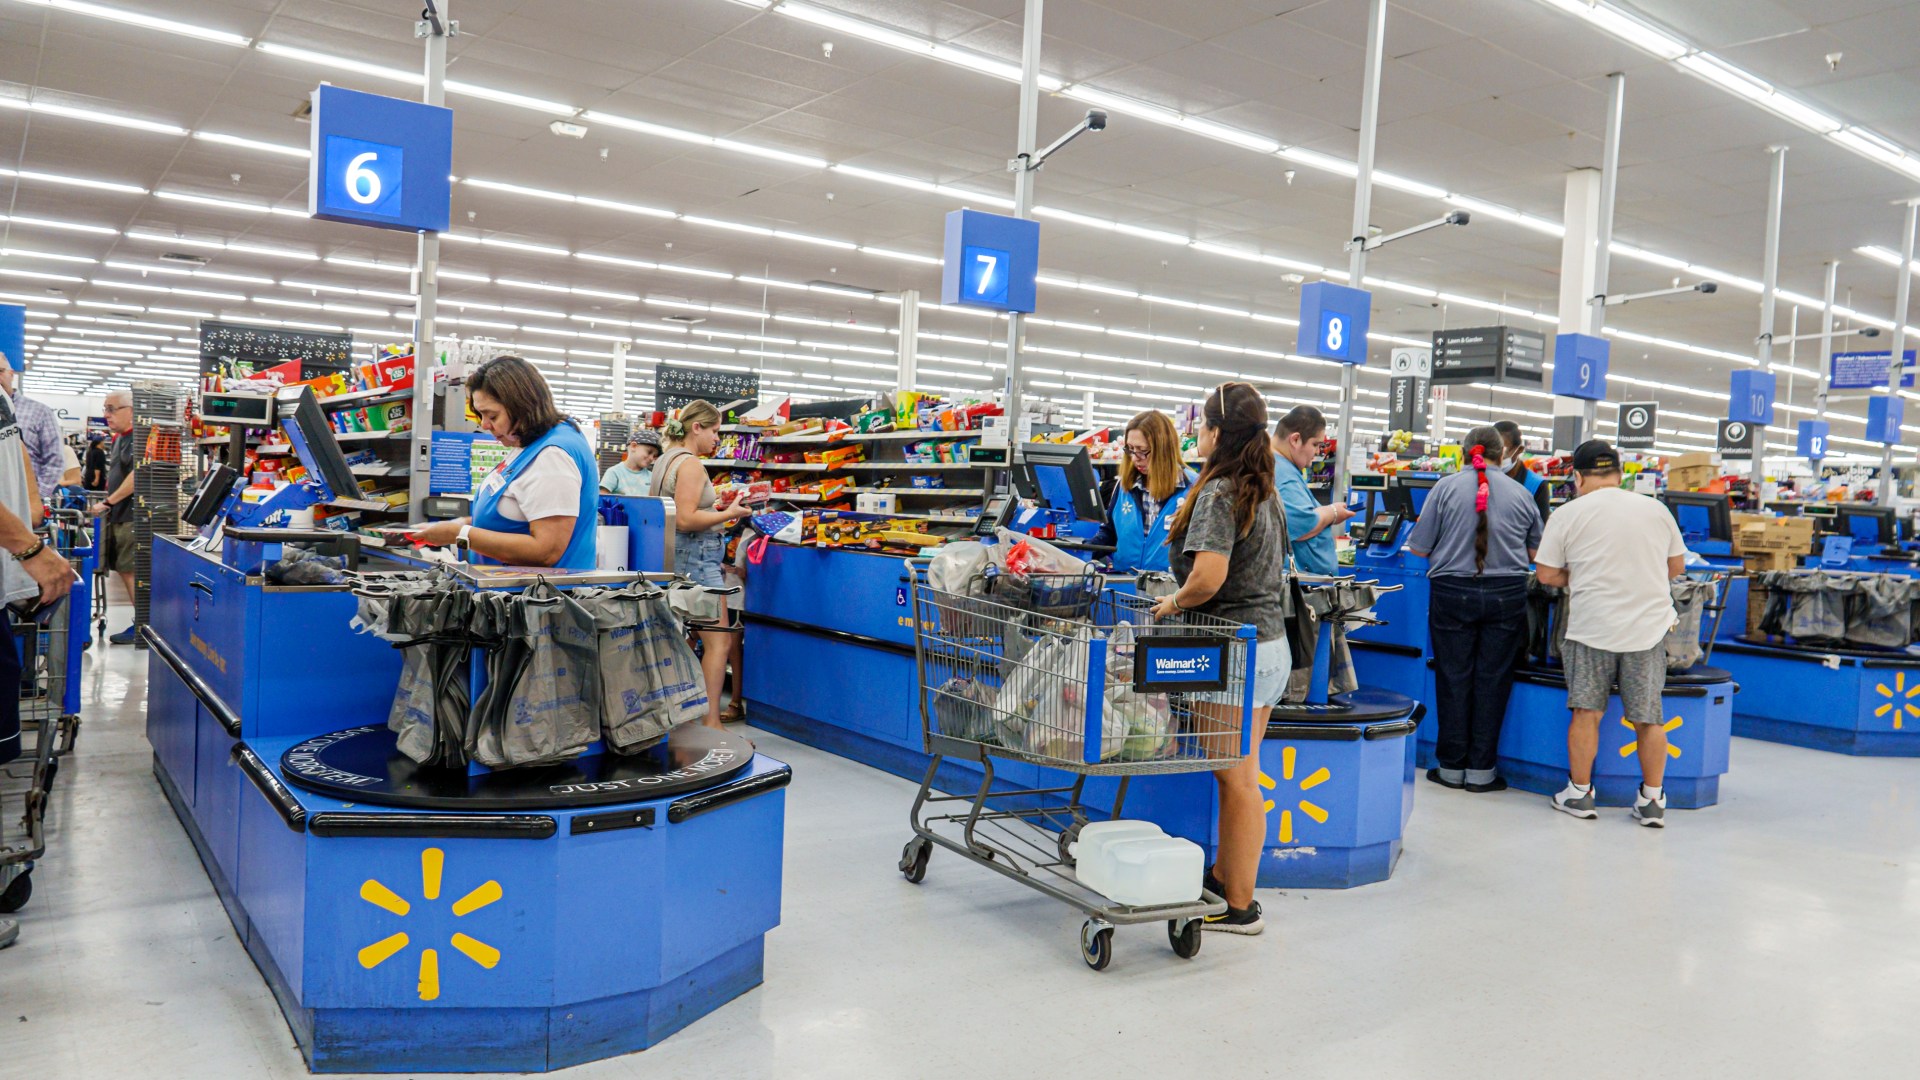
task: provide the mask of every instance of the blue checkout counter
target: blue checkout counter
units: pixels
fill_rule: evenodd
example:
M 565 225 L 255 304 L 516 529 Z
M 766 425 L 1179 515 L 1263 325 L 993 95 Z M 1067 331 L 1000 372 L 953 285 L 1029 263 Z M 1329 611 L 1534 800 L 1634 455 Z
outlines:
M 342 587 L 275 587 L 169 537 L 155 540 L 152 621 L 143 631 L 149 648 L 148 732 L 156 777 L 195 846 L 244 946 L 272 990 L 314 1072 L 541 1072 L 651 1046 L 763 981 L 763 936 L 779 922 L 786 765 L 756 754 L 744 739 L 689 724 L 650 753 L 625 758 L 594 753 L 559 766 L 494 773 L 421 769 L 396 752 L 385 722 L 402 665 L 398 649 L 348 627 L 357 599 Z
M 1355 552 L 1355 578 L 1405 586 L 1399 592 L 1383 595 L 1376 609 L 1386 625 L 1353 628 L 1349 633 L 1355 664 L 1367 682 L 1428 702 L 1436 700 L 1428 627 L 1428 562 L 1404 549 L 1413 524 L 1404 521 L 1390 540 L 1368 544 Z M 1666 782 L 1672 807 L 1695 808 L 1716 804 L 1720 777 L 1729 769 L 1730 735 L 1739 728 L 1733 713 L 1735 697 L 1747 703 L 1757 696 L 1728 661 L 1724 666 L 1701 666 L 1669 676 L 1662 707 L 1670 746 Z M 1498 770 L 1515 788 L 1549 795 L 1563 787 L 1567 778 L 1567 713 L 1564 678 L 1556 668 L 1523 668 L 1516 675 L 1499 744 Z M 1594 772 L 1597 798 L 1602 805 L 1629 805 L 1639 778 L 1634 729 L 1624 721 L 1617 696 L 1601 722 L 1601 745 Z M 1417 765 L 1433 767 L 1438 720 L 1429 710 L 1418 731 Z M 1735 578 L 1727 610 L 1744 611 L 1745 578 Z M 1716 642 L 1714 660 L 1719 663 L 1726 645 Z
M 903 559 L 859 551 L 772 544 L 761 564 L 750 568 L 745 603 L 745 689 L 753 725 L 918 782 L 932 762 L 924 748 L 911 593 Z M 1262 781 L 1271 801 L 1259 882 L 1262 887 L 1348 887 L 1386 878 L 1396 860 L 1412 802 L 1412 702 L 1361 690 L 1274 717 L 1261 745 Z M 1128 818 L 1149 820 L 1212 851 L 1217 837 L 1216 783 L 1205 773 L 1130 778 L 1123 813 Z M 996 759 L 995 782 L 1009 790 L 1068 785 L 1073 777 L 1035 764 Z M 982 775 L 978 764 L 947 758 L 935 784 L 945 791 L 977 791 Z M 1117 780 L 1088 778 L 1083 799 L 1088 806 L 1112 805 Z

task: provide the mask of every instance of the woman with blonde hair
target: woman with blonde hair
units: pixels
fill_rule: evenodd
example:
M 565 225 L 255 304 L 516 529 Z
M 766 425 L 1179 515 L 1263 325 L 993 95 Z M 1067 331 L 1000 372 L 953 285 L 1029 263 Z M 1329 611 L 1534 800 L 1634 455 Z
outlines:
M 700 459 L 713 456 L 723 418 L 713 404 L 696 399 L 683 406 L 663 427 L 667 442 L 665 453 L 654 466 L 651 495 L 673 499 L 675 535 L 673 572 L 697 584 L 717 589 L 726 587 L 723 571 L 726 526 L 752 515 L 749 509 L 737 503 L 723 510 L 714 510 L 717 497 Z M 699 635 L 703 649 L 702 665 L 708 700 L 707 726 L 722 728 L 721 702 L 733 634 L 727 631 L 702 630 Z
M 1169 526 L 1181 507 L 1196 476 L 1181 460 L 1180 440 L 1171 418 L 1158 411 L 1147 410 L 1130 419 L 1125 428 L 1124 456 L 1109 503 L 1109 522 L 1102 529 L 1096 543 L 1113 547 L 1112 568 L 1122 572 L 1167 571 L 1169 564 L 1167 543 Z

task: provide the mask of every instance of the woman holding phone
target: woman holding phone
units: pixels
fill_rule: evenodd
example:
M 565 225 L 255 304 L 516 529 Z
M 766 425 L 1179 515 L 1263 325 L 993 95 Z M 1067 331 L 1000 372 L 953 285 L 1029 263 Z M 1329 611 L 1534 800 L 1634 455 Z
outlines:
M 728 587 L 723 574 L 727 526 L 752 515 L 751 509 L 737 503 L 718 510 L 715 490 L 700 459 L 712 456 L 718 442 L 722 416 L 710 402 L 694 399 L 664 425 L 668 448 L 654 467 L 651 495 L 673 499 L 675 528 L 674 573 L 714 590 Z M 734 632 L 723 630 L 700 630 L 702 665 L 708 700 L 707 726 L 721 728 L 726 718 L 744 718 L 743 710 L 733 710 L 723 717 L 721 703 Z

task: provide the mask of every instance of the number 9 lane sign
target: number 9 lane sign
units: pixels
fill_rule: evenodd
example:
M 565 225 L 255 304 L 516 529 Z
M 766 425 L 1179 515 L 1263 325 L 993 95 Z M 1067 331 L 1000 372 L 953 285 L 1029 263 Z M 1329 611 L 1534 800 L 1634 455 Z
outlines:
M 323 85 L 314 94 L 311 170 L 309 180 L 309 213 L 322 219 L 409 231 L 443 231 L 449 226 L 452 123 L 450 109 Z

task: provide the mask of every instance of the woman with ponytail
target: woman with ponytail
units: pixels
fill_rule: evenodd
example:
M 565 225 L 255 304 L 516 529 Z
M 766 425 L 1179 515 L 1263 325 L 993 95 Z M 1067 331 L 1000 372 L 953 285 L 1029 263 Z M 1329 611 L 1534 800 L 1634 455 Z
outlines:
M 1436 681 L 1437 767 L 1427 772 L 1429 781 L 1478 793 L 1500 790 L 1508 786 L 1495 770 L 1499 737 L 1527 627 L 1527 576 L 1542 535 L 1542 518 L 1532 495 L 1501 468 L 1507 457 L 1500 431 L 1489 424 L 1472 429 L 1463 445 L 1464 468 L 1434 485 L 1406 545 L 1411 552 L 1429 560 L 1429 624 Z
M 675 522 L 674 573 L 709 588 L 726 588 L 722 567 L 725 556 L 725 529 L 732 523 L 750 516 L 753 512 L 738 502 L 723 510 L 714 510 L 717 496 L 700 458 L 711 457 L 717 445 L 722 418 L 713 404 L 696 399 L 683 406 L 664 426 L 667 449 L 654 468 L 651 495 L 673 499 Z M 735 634 L 729 631 L 701 631 L 702 665 L 708 700 L 707 726 L 721 728 L 724 719 L 744 719 L 744 708 L 738 701 L 723 719 L 721 705 L 727 668 Z
M 1180 587 L 1153 608 L 1154 616 L 1168 620 L 1190 611 L 1253 626 L 1258 633 L 1250 671 L 1240 673 L 1253 684 L 1254 732 L 1264 732 L 1271 707 L 1279 703 L 1288 681 L 1291 657 L 1285 634 L 1287 533 L 1274 484 L 1274 461 L 1266 433 L 1267 413 L 1263 396 L 1248 383 L 1234 382 L 1219 386 L 1205 399 L 1197 448 L 1206 465 L 1169 527 L 1170 564 Z M 1218 860 L 1205 874 L 1205 889 L 1226 899 L 1229 911 L 1206 920 L 1205 929 L 1252 935 L 1264 928 L 1260 908 L 1252 897 L 1266 824 L 1256 751 L 1232 768 L 1215 773 L 1220 795 Z M 1193 706 L 1198 714 L 1236 731 L 1241 721 L 1241 701 L 1198 695 Z

